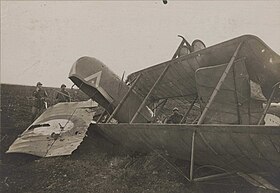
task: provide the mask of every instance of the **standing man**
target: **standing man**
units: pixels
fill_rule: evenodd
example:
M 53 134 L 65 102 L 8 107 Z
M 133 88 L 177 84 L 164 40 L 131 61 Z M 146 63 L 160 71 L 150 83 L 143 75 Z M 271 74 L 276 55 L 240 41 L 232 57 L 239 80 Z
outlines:
M 48 96 L 46 91 L 42 88 L 42 83 L 40 82 L 38 82 L 36 86 L 36 90 L 34 91 L 32 95 L 34 100 L 32 107 L 32 121 L 33 121 L 47 108 L 47 104 L 46 101 L 45 101 Z
M 70 96 L 69 92 L 66 91 L 66 85 L 64 84 L 61 85 L 61 90 L 56 92 L 58 93 L 57 94 L 55 99 L 56 99 L 58 103 L 63 102 L 71 102 Z
M 167 119 L 166 123 L 171 124 L 179 124 L 181 121 L 183 117 L 183 115 L 179 114 L 179 111 L 177 107 L 176 107 L 174 108 L 173 109 L 173 114 Z

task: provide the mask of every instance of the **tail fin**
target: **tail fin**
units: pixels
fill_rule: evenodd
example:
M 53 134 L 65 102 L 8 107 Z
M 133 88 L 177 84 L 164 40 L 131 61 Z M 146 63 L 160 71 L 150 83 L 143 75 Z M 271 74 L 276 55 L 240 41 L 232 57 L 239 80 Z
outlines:
M 110 113 L 112 113 L 114 109 L 119 103 L 126 93 L 128 92 L 129 88 L 124 82 L 107 67 L 100 61 L 94 58 L 88 57 L 82 57 L 76 61 L 73 65 L 69 74 L 69 78 L 73 81 L 75 85 L 104 108 Z M 133 91 L 126 100 L 123 105 L 116 114 L 115 117 L 119 122 L 129 122 L 137 110 L 141 103 L 141 100 Z M 151 114 L 147 107 L 143 109 L 135 121 L 136 122 L 149 122 L 151 119 Z

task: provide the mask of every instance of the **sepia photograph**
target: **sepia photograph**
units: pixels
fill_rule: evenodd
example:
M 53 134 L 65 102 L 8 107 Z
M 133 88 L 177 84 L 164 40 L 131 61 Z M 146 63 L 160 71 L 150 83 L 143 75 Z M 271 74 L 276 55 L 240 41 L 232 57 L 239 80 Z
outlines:
M 280 1 L 242 0 L 237 1 L 225 0 L 209 1 L 179 0 L 76 0 L 69 1 L 1 0 L 1 58 L 0 159 L 0 192 L 7 193 L 78 193 L 278 193 L 280 190 Z

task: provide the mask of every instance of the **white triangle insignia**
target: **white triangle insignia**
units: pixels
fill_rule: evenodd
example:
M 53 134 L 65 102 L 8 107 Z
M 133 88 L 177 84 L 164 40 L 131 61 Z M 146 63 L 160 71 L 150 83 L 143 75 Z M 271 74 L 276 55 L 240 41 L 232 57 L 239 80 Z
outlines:
M 89 76 L 83 79 L 88 82 L 89 82 L 94 85 L 96 86 L 94 87 L 98 87 L 100 82 L 102 71 L 100 71 L 96 73 Z

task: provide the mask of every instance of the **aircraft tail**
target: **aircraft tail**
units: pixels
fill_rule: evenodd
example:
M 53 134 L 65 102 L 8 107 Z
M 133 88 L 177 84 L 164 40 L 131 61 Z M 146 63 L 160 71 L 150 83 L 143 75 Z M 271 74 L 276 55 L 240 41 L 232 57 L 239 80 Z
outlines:
M 127 92 L 128 92 L 129 88 L 124 82 L 107 67 L 100 61 L 94 58 L 90 57 L 82 57 L 76 61 L 73 65 L 69 74 L 69 78 L 73 81 L 76 86 L 78 87 L 91 98 L 104 108 L 111 114 L 116 107 Z M 139 107 L 142 101 L 134 92 L 131 92 L 129 96 L 114 117 L 120 122 L 129 122 Z M 147 108 L 143 108 L 143 109 L 135 121 L 136 122 L 149 122 L 151 119 L 151 114 Z

